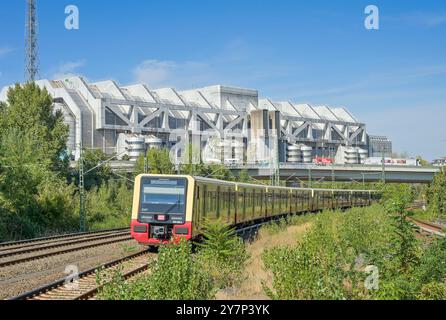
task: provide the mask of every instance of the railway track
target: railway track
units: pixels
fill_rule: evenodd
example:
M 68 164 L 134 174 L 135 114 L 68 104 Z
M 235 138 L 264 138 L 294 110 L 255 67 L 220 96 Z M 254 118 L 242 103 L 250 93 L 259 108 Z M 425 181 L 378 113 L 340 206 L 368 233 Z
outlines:
M 27 262 L 64 254 L 84 250 L 126 241 L 132 240 L 130 233 L 121 231 L 117 233 L 104 236 L 89 238 L 80 240 L 57 243 L 42 247 L 36 248 L 26 248 L 0 254 L 0 268 L 19 264 Z M 7 259 L 11 257 L 14 259 Z M 35 252 L 37 254 L 31 254 Z
M 446 235 L 443 231 L 444 228 L 445 227 L 428 222 L 426 222 L 412 217 L 408 219 L 417 226 L 419 233 L 423 234 L 427 234 L 439 237 L 446 237 Z
M 123 276 L 126 280 L 148 270 L 148 258 L 154 254 L 146 250 L 139 252 L 92 269 L 86 271 L 79 274 L 76 282 L 69 282 L 65 279 L 62 279 L 34 290 L 25 293 L 9 300 L 87 300 L 95 297 L 100 289 L 97 284 L 96 279 L 96 271 L 101 270 L 106 273 L 107 273 L 109 278 L 111 272 L 123 265 Z
M 114 229 L 88 232 L 67 234 L 48 237 L 39 238 L 10 242 L 6 242 L 0 243 L 0 252 L 2 251 L 9 250 L 17 248 L 22 248 L 30 246 L 44 244 L 62 240 L 65 239 L 73 239 L 92 236 L 96 236 L 100 234 L 114 233 L 116 232 L 128 230 L 128 228 L 121 228 L 117 229 Z
M 118 237 L 124 235 L 129 234 L 129 231 L 118 231 L 120 232 L 115 232 L 104 234 L 93 235 L 87 236 L 80 238 L 64 240 L 58 240 L 51 242 L 42 244 L 32 245 L 28 245 L 12 249 L 11 248 L 5 249 L 0 249 L 0 259 L 13 256 L 18 255 L 26 254 L 38 251 L 48 250 L 56 248 L 90 242 L 107 239 Z

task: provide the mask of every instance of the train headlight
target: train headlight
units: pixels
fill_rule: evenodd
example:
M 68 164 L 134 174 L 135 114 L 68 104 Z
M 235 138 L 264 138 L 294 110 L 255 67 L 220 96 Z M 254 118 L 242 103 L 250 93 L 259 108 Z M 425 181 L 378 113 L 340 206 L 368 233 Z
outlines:
M 143 225 L 137 225 L 136 227 L 135 225 L 133 229 L 134 233 L 147 233 L 148 231 L 148 227 Z
M 175 234 L 178 235 L 188 235 L 189 233 L 189 229 L 187 228 L 176 228 L 175 230 Z

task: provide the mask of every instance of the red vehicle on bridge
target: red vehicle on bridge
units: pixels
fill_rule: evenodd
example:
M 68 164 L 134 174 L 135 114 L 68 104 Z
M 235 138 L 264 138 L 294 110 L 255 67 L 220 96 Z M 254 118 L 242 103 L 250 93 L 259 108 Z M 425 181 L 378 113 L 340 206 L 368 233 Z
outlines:
M 314 164 L 321 165 L 330 165 L 334 163 L 333 159 L 332 158 L 316 157 L 313 162 Z

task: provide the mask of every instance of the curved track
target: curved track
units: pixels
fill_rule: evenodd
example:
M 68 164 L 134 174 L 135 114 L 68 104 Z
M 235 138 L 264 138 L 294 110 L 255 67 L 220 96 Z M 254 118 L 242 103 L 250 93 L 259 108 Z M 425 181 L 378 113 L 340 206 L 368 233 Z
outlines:
M 124 268 L 124 278 L 128 279 L 147 270 L 148 268 L 148 258 L 153 254 L 146 250 L 139 252 L 92 269 L 86 271 L 79 274 L 77 283 L 69 282 L 65 279 L 60 280 L 42 287 L 13 298 L 9 300 L 85 300 L 93 298 L 97 294 L 99 289 L 96 280 L 96 271 L 101 270 L 108 272 L 115 270 L 122 265 Z

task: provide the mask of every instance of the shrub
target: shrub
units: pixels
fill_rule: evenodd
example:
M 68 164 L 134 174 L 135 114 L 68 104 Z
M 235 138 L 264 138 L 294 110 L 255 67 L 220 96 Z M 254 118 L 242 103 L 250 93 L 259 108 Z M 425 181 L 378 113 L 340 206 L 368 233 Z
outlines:
M 241 283 L 244 278 L 245 272 L 245 266 L 249 257 L 245 245 L 240 238 L 236 236 L 235 231 L 228 226 L 219 221 L 207 221 L 204 225 L 203 229 L 204 243 L 198 244 L 199 252 L 197 258 L 205 271 L 210 274 L 217 288 L 221 289 L 234 286 Z
M 132 189 L 128 187 L 126 183 L 121 181 L 110 180 L 99 187 L 95 187 L 87 193 L 87 199 L 86 206 L 89 228 L 92 230 L 111 229 L 129 226 L 132 207 L 132 203 L 133 193 Z
M 446 169 L 443 168 L 440 172 L 436 174 L 433 181 L 429 187 L 427 193 L 427 197 L 429 205 L 431 210 L 435 212 L 438 217 L 445 219 L 446 217 Z
M 266 250 L 262 256 L 266 269 L 272 273 L 272 285 L 268 287 L 264 285 L 265 292 L 273 299 L 418 299 L 424 298 L 435 299 L 441 297 L 446 277 L 446 239 L 425 243 L 409 238 L 415 234 L 412 229 L 400 228 L 400 221 L 393 215 L 386 212 L 382 206 L 374 206 L 369 208 L 356 208 L 344 213 L 323 213 L 314 218 L 310 231 L 293 247 Z M 367 266 L 374 266 L 378 272 L 377 288 L 366 287 L 366 281 L 370 274 L 365 273 Z
M 213 299 L 218 289 L 234 286 L 240 283 L 243 277 L 248 256 L 243 242 L 235 236 L 234 230 L 220 222 L 206 223 L 204 232 L 206 239 L 203 243 L 198 245 L 198 254 L 192 254 L 192 245 L 183 240 L 178 244 L 174 244 L 162 246 L 156 259 L 150 260 L 149 265 L 149 271 L 144 275 L 131 282 L 125 282 L 121 269 L 109 276 L 99 274 L 97 278 L 98 285 L 102 286 L 99 293 L 99 298 L 106 300 L 200 300 Z M 107 283 L 110 277 L 111 281 Z
M 122 273 L 122 269 L 115 272 L 112 276 L 111 281 L 107 283 L 107 278 L 100 274 L 97 277 L 98 286 L 102 286 L 99 292 L 99 298 L 105 300 L 204 300 L 213 298 L 215 294 L 215 290 L 210 276 L 201 268 L 200 264 L 196 263 L 194 256 L 191 253 L 191 245 L 185 241 L 181 241 L 178 245 L 170 245 L 162 246 L 156 260 L 149 261 L 149 269 L 148 273 L 129 283 L 124 280 Z
M 418 296 L 419 301 L 420 300 L 446 300 L 446 285 L 441 283 L 435 282 L 424 285 L 422 286 L 421 292 Z

